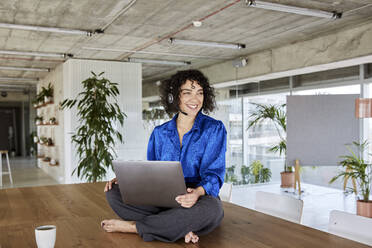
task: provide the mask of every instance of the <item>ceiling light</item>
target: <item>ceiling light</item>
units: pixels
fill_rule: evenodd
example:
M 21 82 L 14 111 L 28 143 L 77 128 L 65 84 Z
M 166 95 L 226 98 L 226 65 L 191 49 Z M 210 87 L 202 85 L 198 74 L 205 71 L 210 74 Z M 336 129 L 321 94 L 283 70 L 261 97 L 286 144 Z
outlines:
M 59 33 L 70 34 L 77 35 L 81 35 L 92 36 L 92 34 L 99 33 L 103 33 L 103 31 L 102 30 L 88 31 L 72 29 L 68 29 L 55 27 L 46 27 L 40 26 L 24 25 L 16 24 L 4 23 L 0 23 L 0 28 L 15 29 L 25 30 L 34 31 L 48 32 Z
M 29 71 L 44 72 L 48 72 L 51 70 L 48 68 L 36 68 L 20 67 L 12 67 L 4 66 L 0 66 L 0 70 L 8 70 L 25 71 Z
M 202 22 L 200 21 L 194 21 L 192 22 L 194 27 L 201 27 L 202 26 Z
M 0 81 L 10 81 L 25 82 L 38 82 L 38 78 L 20 78 L 4 77 L 0 77 Z
M 89 50 L 103 51 L 112 52 L 126 52 L 130 53 L 149 54 L 161 55 L 170 56 L 182 57 L 199 58 L 205 59 L 218 60 L 233 59 L 233 57 L 223 56 L 217 56 L 219 57 L 214 56 L 210 56 L 196 55 L 188 54 L 170 53 L 158 52 L 142 51 L 123 49 L 102 48 L 90 47 L 82 47 L 82 49 Z
M 305 8 L 291 6 L 279 4 L 268 2 L 252 0 L 245 0 L 247 6 L 252 7 L 270 10 L 290 13 L 309 16 L 319 17 L 321 18 L 338 19 L 342 17 L 342 13 L 334 12 L 330 12 L 324 11 Z
M 53 53 L 32 52 L 22 51 L 14 51 L 4 50 L 0 50 L 0 54 L 12 55 L 29 56 L 46 57 L 53 57 L 64 58 L 73 57 L 73 55 L 71 54 Z
M 184 61 L 176 61 L 158 60 L 147 59 L 133 58 L 129 58 L 128 61 L 131 62 L 143 63 L 158 64 L 166 65 L 181 66 L 190 65 L 191 63 L 192 62 Z
M 236 49 L 240 49 L 245 48 L 245 44 L 238 44 L 228 43 L 212 42 L 200 41 L 184 40 L 172 38 L 170 38 L 169 41 L 172 44 L 178 44 L 196 46 L 201 46 L 212 47 L 223 48 Z

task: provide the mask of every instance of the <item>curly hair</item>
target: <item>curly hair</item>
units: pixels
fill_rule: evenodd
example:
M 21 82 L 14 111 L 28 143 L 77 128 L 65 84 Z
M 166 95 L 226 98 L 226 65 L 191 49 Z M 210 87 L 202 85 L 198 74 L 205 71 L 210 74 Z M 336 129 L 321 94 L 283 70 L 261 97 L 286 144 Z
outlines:
M 203 105 L 201 109 L 203 111 L 207 114 L 211 112 L 215 109 L 216 105 L 215 98 L 215 93 L 214 88 L 210 86 L 208 78 L 203 75 L 199 70 L 185 70 L 183 71 L 179 71 L 175 74 L 169 79 L 162 81 L 160 89 L 160 93 L 161 103 L 165 109 L 165 110 L 170 116 L 175 113 L 179 112 L 179 101 L 180 89 L 183 84 L 188 80 L 196 82 L 203 88 L 203 94 L 204 96 Z M 169 102 L 168 99 L 169 94 L 172 94 L 174 99 L 172 103 Z

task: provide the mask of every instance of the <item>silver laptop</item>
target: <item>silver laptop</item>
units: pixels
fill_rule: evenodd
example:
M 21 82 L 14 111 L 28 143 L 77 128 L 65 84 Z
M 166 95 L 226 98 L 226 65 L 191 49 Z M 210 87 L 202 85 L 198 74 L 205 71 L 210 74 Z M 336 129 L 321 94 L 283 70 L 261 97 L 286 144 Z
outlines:
M 114 169 L 122 197 L 124 203 L 134 205 L 148 205 L 162 207 L 179 207 L 180 205 L 175 201 L 176 196 L 181 195 L 186 193 L 186 188 L 182 168 L 180 162 L 176 161 L 120 161 L 118 160 L 113 162 Z

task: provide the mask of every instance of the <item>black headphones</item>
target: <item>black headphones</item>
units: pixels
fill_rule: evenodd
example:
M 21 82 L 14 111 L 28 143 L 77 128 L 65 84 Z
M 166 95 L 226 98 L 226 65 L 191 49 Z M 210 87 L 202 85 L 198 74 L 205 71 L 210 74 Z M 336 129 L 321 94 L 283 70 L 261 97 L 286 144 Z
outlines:
M 170 93 L 168 93 L 167 100 L 169 104 L 174 104 L 174 97 L 172 93 L 173 91 L 173 86 L 170 86 Z M 182 109 L 181 111 L 177 105 L 176 108 L 176 109 L 182 113 L 182 114 L 187 115 L 188 115 L 187 113 L 182 111 Z
M 171 87 L 170 85 L 170 91 L 172 91 L 168 94 L 167 99 L 168 103 L 171 104 L 174 102 L 174 97 L 172 93 L 173 89 L 172 85 Z

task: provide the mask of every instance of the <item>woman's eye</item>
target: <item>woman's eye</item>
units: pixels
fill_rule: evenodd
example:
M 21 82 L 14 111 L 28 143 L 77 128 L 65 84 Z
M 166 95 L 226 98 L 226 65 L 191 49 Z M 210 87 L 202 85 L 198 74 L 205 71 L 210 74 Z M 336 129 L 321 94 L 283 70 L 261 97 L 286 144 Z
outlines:
M 203 92 L 199 92 L 198 95 L 203 95 L 204 93 Z
M 184 92 L 183 95 L 189 95 L 191 93 L 189 92 Z

